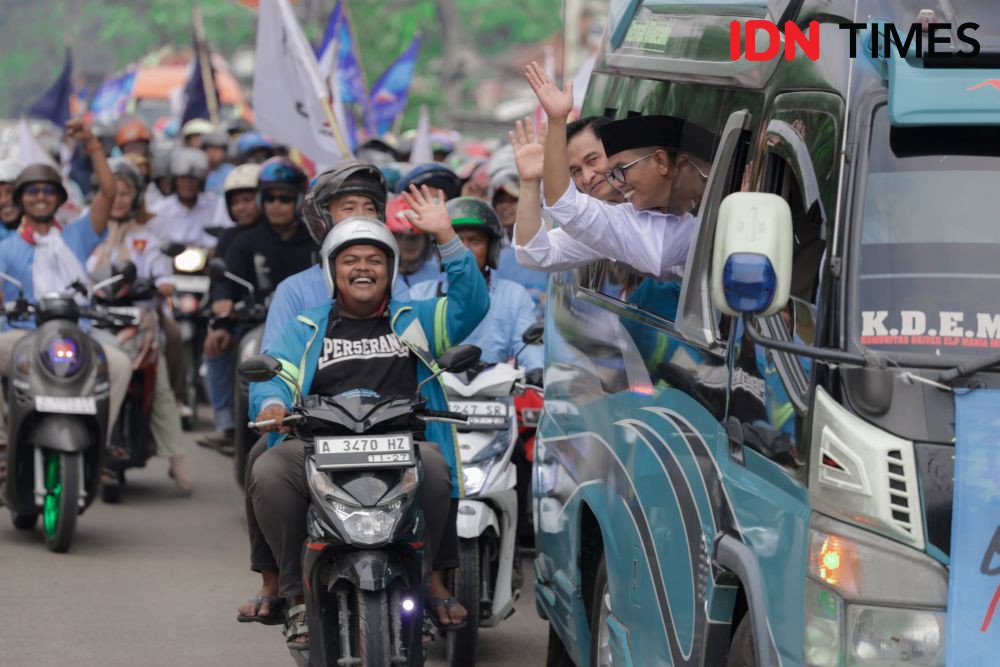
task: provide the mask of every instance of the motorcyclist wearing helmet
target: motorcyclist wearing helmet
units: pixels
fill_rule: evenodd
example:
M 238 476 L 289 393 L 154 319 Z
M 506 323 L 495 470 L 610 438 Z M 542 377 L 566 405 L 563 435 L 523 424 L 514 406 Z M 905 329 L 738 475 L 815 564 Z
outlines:
M 197 118 L 186 122 L 181 129 L 181 134 L 184 146 L 196 148 L 202 148 L 201 144 L 202 136 L 213 131 L 215 128 L 211 122 L 205 119 Z
M 469 336 L 460 342 L 475 345 L 482 350 L 481 360 L 486 363 L 503 363 L 517 355 L 517 363 L 529 372 L 540 374 L 544 361 L 541 347 L 536 345 L 523 346 L 521 339 L 525 330 L 537 321 L 533 301 L 524 287 L 512 281 L 501 278 L 496 274 L 503 236 L 503 231 L 497 214 L 485 201 L 471 197 L 460 197 L 447 202 L 447 208 L 454 230 L 463 243 L 472 253 L 489 286 L 490 306 L 488 314 Z M 417 300 L 447 295 L 449 289 L 448 278 L 444 276 L 438 280 L 425 282 L 410 287 L 410 299 Z
M 253 284 L 256 303 L 266 303 L 278 284 L 286 278 L 314 265 L 318 247 L 302 220 L 301 213 L 307 182 L 305 173 L 286 158 L 274 157 L 261 165 L 257 180 L 257 198 L 262 217 L 258 223 L 237 234 L 228 245 L 223 256 L 229 272 Z M 235 302 L 248 297 L 245 288 L 229 280 L 216 280 L 212 286 L 212 311 L 217 317 L 204 343 L 204 354 L 208 370 L 208 392 L 213 406 L 216 430 L 221 435 L 198 443 L 225 448 L 231 446 L 233 430 L 233 405 L 235 369 L 235 342 L 244 331 L 227 319 L 232 314 Z
M 219 192 L 223 190 L 225 180 L 229 173 L 233 170 L 234 166 L 226 161 L 228 155 L 229 143 L 228 135 L 222 130 L 215 130 L 201 136 L 200 147 L 205 153 L 209 163 L 209 173 L 206 180 L 205 189 L 210 192 Z
M 382 174 L 374 165 L 356 161 L 348 161 L 326 170 L 314 179 L 305 197 L 303 217 L 312 239 L 320 246 L 329 231 L 339 222 L 352 217 L 361 216 L 384 220 L 386 204 L 386 187 Z M 278 285 L 269 308 L 261 349 L 266 349 L 287 321 L 295 318 L 299 313 L 327 302 L 329 297 L 321 267 L 317 264 L 289 277 Z M 399 292 L 394 292 L 394 298 L 400 298 Z M 397 289 L 401 281 L 396 281 Z
M 397 184 L 396 193 L 407 192 L 412 184 L 418 187 L 425 185 L 432 189 L 441 189 L 444 193 L 446 200 L 452 199 L 461 195 L 462 181 L 447 165 L 436 162 L 432 162 L 418 165 L 405 175 Z
M 268 140 L 257 131 L 251 130 L 240 135 L 235 144 L 238 163 L 255 163 L 260 164 L 276 155 L 276 148 L 273 143 Z
M 65 293 L 69 285 L 77 280 L 86 285 L 89 281 L 83 264 L 106 235 L 107 218 L 115 192 L 115 183 L 102 146 L 82 120 L 74 119 L 67 123 L 67 137 L 82 141 L 91 157 L 98 180 L 100 194 L 94 198 L 88 214 L 63 227 L 55 221 L 56 210 L 66 201 L 68 195 L 58 171 L 49 165 L 32 163 L 22 170 L 16 182 L 13 199 L 23 215 L 17 231 L 0 242 L 0 270 L 23 284 L 24 297 L 32 302 L 39 295 L 55 292 Z M 108 365 L 110 385 L 110 424 L 117 418 L 131 375 L 131 362 L 127 355 L 110 345 L 104 345 L 104 350 Z M 16 342 L 35 326 L 33 321 L 23 322 L 4 321 L 0 341 L 0 376 L 5 376 L 10 368 L 12 351 Z M 3 283 L 3 299 L 11 303 L 18 297 L 19 289 L 10 281 Z M 0 450 L 6 446 L 7 431 L 0 420 Z
M 172 193 L 172 186 L 170 178 L 170 166 L 172 150 L 166 147 L 160 146 L 152 150 L 150 161 L 150 180 L 152 187 L 146 188 L 145 197 L 146 206 L 149 211 L 155 211 L 160 203 Z
M 153 137 L 151 130 L 144 120 L 138 117 L 131 117 L 121 121 L 118 126 L 115 139 L 116 144 L 123 154 L 135 154 L 149 157 L 151 144 Z
M 14 233 L 20 221 L 21 213 L 14 201 L 13 195 L 17 178 L 23 167 L 14 159 L 0 160 L 0 240 Z
M 393 233 L 400 251 L 400 271 L 398 283 L 408 289 L 414 285 L 431 280 L 436 280 L 441 277 L 441 268 L 430 237 L 412 225 L 408 218 L 414 214 L 400 194 L 389 201 L 386 208 L 386 224 Z
M 235 226 L 232 231 L 252 226 L 259 220 L 260 214 L 258 206 L 256 193 L 261 165 L 249 163 L 235 167 L 226 178 L 223 187 L 226 214 Z M 218 249 L 220 255 L 224 253 L 223 240 L 230 229 L 226 229 L 220 237 Z
M 394 237 L 377 219 L 351 218 L 337 225 L 326 237 L 320 255 L 328 291 L 328 301 L 289 321 L 265 352 L 302 371 L 297 388 L 303 394 L 335 395 L 358 387 L 386 394 L 417 391 L 418 382 L 431 376 L 435 358 L 455 340 L 462 340 L 476 327 L 489 308 L 486 285 L 472 255 L 456 237 L 443 204 L 435 203 L 427 187 L 412 191 L 415 226 L 435 237 L 453 289 L 446 303 L 439 298 L 403 303 L 389 297 L 398 257 Z M 254 462 L 248 478 L 252 568 L 265 574 L 265 586 L 260 595 L 240 609 L 243 620 L 268 621 L 284 597 L 295 606 L 288 610 L 286 635 L 291 648 L 307 647 L 308 634 L 302 597 L 301 553 L 306 536 L 305 516 L 310 500 L 303 470 L 304 442 L 271 435 L 271 446 Z M 427 443 L 420 444 L 425 476 L 419 499 L 426 519 L 425 541 L 434 567 L 425 603 L 441 625 L 464 626 L 468 612 L 450 596 L 444 582 L 444 572 L 457 566 L 457 498 L 462 494 L 460 460 L 451 427 L 431 422 L 426 429 Z M 259 419 L 282 419 L 292 409 L 292 388 L 280 380 L 250 384 L 251 413 Z M 419 390 L 431 408 L 444 408 L 448 403 L 439 383 L 425 383 Z M 343 356 L 339 351 L 356 347 L 374 351 L 368 354 Z M 264 614 L 258 599 L 269 603 L 269 614 Z M 438 455 L 446 462 L 450 475 L 445 474 Z M 287 426 L 264 430 L 288 432 Z M 357 345 L 372 339 L 373 345 Z
M 148 223 L 153 217 L 145 208 L 143 197 L 145 181 L 141 173 L 127 157 L 112 159 L 109 164 L 115 177 L 116 192 L 110 209 L 107 238 L 97 247 L 86 262 L 87 273 L 96 281 L 109 278 L 114 267 L 129 260 L 135 265 L 137 277 L 153 281 L 161 296 L 170 296 L 174 292 L 172 262 L 161 250 L 163 242 Z M 152 399 L 150 425 L 158 455 L 169 459 L 169 474 L 179 491 L 190 494 L 191 488 L 182 451 L 183 437 L 178 409 L 170 383 L 165 354 L 161 348 Z M 103 214 L 103 209 L 96 211 L 92 207 L 91 218 Z
M 173 193 L 157 205 L 153 212 L 156 216 L 152 223 L 158 232 L 166 241 L 208 249 L 216 247 L 217 239 L 205 230 L 215 222 L 220 202 L 216 194 L 203 192 L 209 168 L 208 159 L 200 148 L 175 148 L 170 157 L 170 177 Z

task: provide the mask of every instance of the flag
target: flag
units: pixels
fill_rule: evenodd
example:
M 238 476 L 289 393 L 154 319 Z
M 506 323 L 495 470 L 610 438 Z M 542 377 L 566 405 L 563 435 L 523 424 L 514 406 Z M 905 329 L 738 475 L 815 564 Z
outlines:
M 288 0 L 261 0 L 257 30 L 256 59 L 252 97 L 257 129 L 288 146 L 297 148 L 308 156 L 320 169 L 345 159 L 335 139 L 324 108 L 329 94 L 320 77 L 315 56 L 294 16 Z
M 327 23 L 321 44 L 317 51 L 320 74 L 324 81 L 328 81 L 330 90 L 335 93 L 335 102 L 341 105 L 341 115 L 347 134 L 347 139 L 351 149 L 356 148 L 358 141 L 356 122 L 358 116 L 364 117 L 368 100 L 367 85 L 356 49 L 347 9 L 343 0 L 338 0 Z
M 373 87 L 369 98 L 367 119 L 368 129 L 372 134 L 381 135 L 390 131 L 397 117 L 404 111 L 420 48 L 421 36 L 417 35 L 403 52 L 386 70 L 378 79 Z
M 184 89 L 185 106 L 181 116 L 181 125 L 197 118 L 209 119 L 218 123 L 220 104 L 214 68 L 211 63 L 211 55 L 204 38 L 204 31 L 200 6 L 196 5 L 192 12 L 194 53 L 192 68 Z
M 53 84 L 28 110 L 28 115 L 49 120 L 58 127 L 62 128 L 71 116 L 70 105 L 70 100 L 73 94 L 72 77 L 72 61 L 71 52 L 67 48 L 64 67 L 58 78 Z
M 414 138 L 410 155 L 410 164 L 417 165 L 433 162 L 433 151 L 431 138 L 429 112 L 426 105 L 421 105 L 419 118 L 416 135 Z
M 33 133 L 27 120 L 23 116 L 18 123 L 18 160 L 21 164 L 26 165 L 41 163 L 60 169 L 60 165 L 56 163 L 52 156 L 41 144 Z
M 132 91 L 137 71 L 136 66 L 132 66 L 122 74 L 106 81 L 99 86 L 91 102 L 91 110 L 94 115 L 95 119 L 113 125 L 121 115 L 125 113 Z

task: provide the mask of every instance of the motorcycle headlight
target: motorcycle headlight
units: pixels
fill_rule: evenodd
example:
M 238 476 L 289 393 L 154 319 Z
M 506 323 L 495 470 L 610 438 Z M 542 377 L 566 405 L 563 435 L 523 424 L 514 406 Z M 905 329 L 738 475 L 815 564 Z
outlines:
M 374 508 L 361 508 L 334 501 L 331 504 L 336 514 L 341 521 L 349 538 L 356 543 L 366 545 L 372 545 L 384 542 L 391 539 L 394 527 L 399 517 L 403 504 L 401 500 L 397 500 L 385 506 Z
M 924 554 L 869 532 L 814 514 L 810 531 L 810 552 L 805 604 L 805 651 L 807 667 L 890 667 L 904 662 L 921 667 L 944 667 L 945 608 L 947 601 L 947 575 L 943 566 Z
M 186 273 L 196 273 L 201 271 L 205 268 L 208 256 L 206 251 L 202 249 L 193 247 L 189 247 L 183 251 L 174 258 L 174 266 L 175 270 Z
M 476 495 L 481 491 L 488 477 L 493 461 L 491 460 L 478 465 L 466 464 L 462 466 L 464 485 L 466 495 Z
M 489 461 L 503 454 L 506 450 L 510 442 L 510 429 L 504 429 L 496 432 L 490 443 L 481 449 L 470 461 L 471 464 L 478 465 L 484 462 Z
M 72 376 L 83 367 L 84 361 L 81 342 L 71 336 L 56 334 L 45 341 L 40 357 L 43 364 L 49 371 L 58 377 L 65 378 Z

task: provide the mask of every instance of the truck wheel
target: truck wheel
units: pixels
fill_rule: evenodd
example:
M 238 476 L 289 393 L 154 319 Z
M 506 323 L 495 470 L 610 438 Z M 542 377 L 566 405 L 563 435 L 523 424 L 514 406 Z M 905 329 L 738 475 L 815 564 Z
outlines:
M 750 614 L 746 613 L 743 617 L 734 633 L 727 662 L 727 667 L 756 667 L 756 652 L 753 638 L 752 625 Z
M 597 570 L 593 590 L 593 597 L 591 601 L 591 645 L 590 649 L 591 666 L 596 667 L 609 667 L 613 664 L 610 646 L 610 632 L 608 626 L 608 619 L 611 613 L 611 601 L 607 575 L 605 555 L 602 553 Z
M 447 650 L 448 662 L 451 667 L 463 667 L 475 664 L 475 656 L 478 637 L 480 614 L 480 584 L 481 578 L 480 539 L 459 539 L 459 567 L 455 576 L 455 597 L 466 609 L 468 613 L 466 626 L 462 629 L 447 633 Z M 430 609 L 429 613 L 436 613 L 436 609 Z
M 69 548 L 74 534 L 78 511 L 79 487 L 82 461 L 79 453 L 70 454 L 51 451 L 46 451 L 44 455 L 44 475 L 46 494 L 43 506 L 43 529 L 46 545 L 49 550 L 58 553 L 65 553 Z

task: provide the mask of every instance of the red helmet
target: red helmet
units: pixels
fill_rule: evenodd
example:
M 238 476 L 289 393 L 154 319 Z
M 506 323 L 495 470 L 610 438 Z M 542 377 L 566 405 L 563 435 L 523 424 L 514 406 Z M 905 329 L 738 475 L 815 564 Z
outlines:
M 153 138 L 151 131 L 145 122 L 139 119 L 131 119 L 122 123 L 118 128 L 116 136 L 116 146 L 121 147 L 128 143 L 136 141 L 144 141 L 151 142 Z
M 411 207 L 407 203 L 401 195 L 391 198 L 386 205 L 386 224 L 394 234 L 411 235 L 416 235 L 424 233 L 412 225 L 406 213 L 412 211 Z

